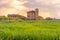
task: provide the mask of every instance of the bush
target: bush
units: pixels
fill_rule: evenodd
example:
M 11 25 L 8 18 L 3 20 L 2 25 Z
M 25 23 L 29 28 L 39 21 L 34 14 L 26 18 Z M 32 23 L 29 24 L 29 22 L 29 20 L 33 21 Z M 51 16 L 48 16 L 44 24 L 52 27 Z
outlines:
M 47 20 L 53 20 L 53 18 L 47 17 L 48 18 L 44 18 Z

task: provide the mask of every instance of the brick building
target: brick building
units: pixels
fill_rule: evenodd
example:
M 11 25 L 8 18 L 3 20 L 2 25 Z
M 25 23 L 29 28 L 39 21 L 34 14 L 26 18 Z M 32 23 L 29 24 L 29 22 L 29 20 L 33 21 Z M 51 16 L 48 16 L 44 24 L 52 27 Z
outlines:
M 28 19 L 26 17 L 18 14 L 8 14 L 9 19 L 10 18 L 19 19 L 24 19 L 22 20 Z
M 20 18 L 20 15 L 16 14 L 8 14 L 8 17 L 13 18 Z
M 32 20 L 38 20 L 38 17 L 39 9 L 34 9 L 36 10 L 28 11 L 27 14 L 27 19 Z
M 38 20 L 43 20 L 45 19 L 41 16 L 38 16 Z

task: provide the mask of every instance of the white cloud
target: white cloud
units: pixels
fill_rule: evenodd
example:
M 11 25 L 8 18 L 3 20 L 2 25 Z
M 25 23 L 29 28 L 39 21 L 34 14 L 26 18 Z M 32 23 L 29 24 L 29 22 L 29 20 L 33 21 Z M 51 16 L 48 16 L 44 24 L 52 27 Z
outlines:
M 36 7 L 39 8 L 40 10 L 44 10 L 42 11 L 43 12 L 45 11 L 46 13 L 44 13 L 43 15 L 47 15 L 48 14 L 48 17 L 50 15 L 51 17 L 60 18 L 60 14 L 59 14 L 60 12 L 58 13 L 59 10 L 60 10 L 60 0 L 26 0 L 29 1 L 27 5 L 28 7 L 30 7 L 30 8 L 36 8 Z M 47 12 L 46 11 L 47 11 Z M 48 13 L 49 12 L 49 13 Z M 40 13 L 41 14 L 41 13 Z M 47 14 L 46 13 L 47 13 Z M 57 14 L 58 13 L 58 14 Z
M 22 1 L 18 0 L 0 0 L 0 15 L 5 15 L 9 14 L 13 13 L 11 14 L 18 13 L 19 15 L 20 11 L 24 11 L 28 9 L 28 8 L 24 6 L 24 2 L 25 3 L 28 1 L 24 1 L 20 0 Z M 24 13 L 21 14 L 26 15 Z
M 15 10 L 24 10 L 26 12 L 26 10 L 28 10 L 29 9 L 30 10 L 30 9 L 39 8 L 40 10 L 42 10 L 43 13 L 43 15 L 40 13 L 41 15 L 45 17 L 47 15 L 51 17 L 52 16 L 53 17 L 59 18 L 60 17 L 60 14 L 59 14 L 60 13 L 59 11 L 60 11 L 60 0 L 0 0 L 0 10 L 1 10 L 1 6 L 2 8 L 7 8 L 8 10 L 6 11 L 5 9 L 6 12 L 5 13 L 8 13 L 11 12 L 11 13 L 14 13 L 15 12 Z M 9 10 L 13 10 L 13 12 Z M 13 8 L 13 9 L 10 9 L 10 8 Z M 9 11 L 9 12 L 7 12 L 7 11 Z M 44 12 L 46 12 L 44 13 Z M 14 9 L 14 10 L 13 9 Z M 3 11 L 3 10 L 2 11 Z M 4 13 L 3 13 L 4 14 Z M 24 14 L 25 15 L 25 14 Z M 44 15 L 45 15 L 45 16 Z
M 21 2 L 16 0 L 12 0 L 11 5 L 10 3 L 11 7 L 21 10 L 26 9 L 26 8 L 23 4 L 26 2 Z

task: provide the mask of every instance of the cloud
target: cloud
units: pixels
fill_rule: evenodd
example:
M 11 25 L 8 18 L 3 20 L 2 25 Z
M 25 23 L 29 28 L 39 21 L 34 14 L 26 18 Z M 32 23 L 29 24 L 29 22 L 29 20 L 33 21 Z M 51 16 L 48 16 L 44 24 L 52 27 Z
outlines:
M 10 7 L 14 8 L 22 10 L 22 9 L 26 9 L 27 8 L 23 5 L 27 2 L 26 1 L 20 0 L 0 0 L 0 8 L 3 7 L 8 7 L 12 8 Z
M 26 6 L 23 5 L 28 1 L 20 0 L 0 0 L 0 15 L 4 15 L 11 14 L 11 13 L 14 14 L 15 13 L 20 14 L 18 13 L 22 14 L 19 12 L 24 11 L 28 9 Z M 21 13 L 24 14 L 26 13 Z
M 40 12 L 42 11 L 42 12 L 44 12 L 44 11 L 47 12 L 48 14 L 50 14 L 51 17 L 59 18 L 60 17 L 60 14 L 57 14 L 59 10 L 60 11 L 60 0 L 27 0 L 29 2 L 26 4 L 26 6 L 31 8 L 39 8 L 40 9 Z M 46 14 L 47 15 L 46 13 L 43 13 L 44 16 Z M 48 12 L 49 12 L 49 13 Z M 41 14 L 41 13 L 40 14 Z M 59 16 L 58 16 L 59 15 Z
M 12 0 L 11 4 L 9 5 L 12 7 L 20 10 L 25 9 L 27 8 L 22 4 L 26 3 L 23 1 L 23 2 L 15 0 Z
M 10 2 L 10 0 L 0 0 L 0 7 L 4 7 L 8 5 Z
M 3 13 L 3 14 L 9 14 L 10 11 L 11 13 L 15 13 L 15 11 L 17 11 L 18 10 L 17 14 L 18 12 L 24 15 L 26 14 L 25 12 L 26 12 L 27 10 L 35 9 L 35 8 L 39 8 L 40 9 L 40 13 L 39 14 L 42 15 L 43 17 L 47 17 L 47 14 L 50 17 L 60 18 L 60 14 L 59 13 L 60 13 L 60 0 L 0 0 L 0 12 L 2 10 L 2 12 L 1 13 Z M 2 9 L 5 9 L 6 12 L 5 13 L 3 13 L 3 10 Z M 9 10 L 13 10 L 13 12 Z M 22 11 L 24 11 L 22 12 Z M 7 11 L 6 11 L 7 10 Z M 9 11 L 9 12 L 8 12 Z M 24 13 L 23 13 L 24 12 Z

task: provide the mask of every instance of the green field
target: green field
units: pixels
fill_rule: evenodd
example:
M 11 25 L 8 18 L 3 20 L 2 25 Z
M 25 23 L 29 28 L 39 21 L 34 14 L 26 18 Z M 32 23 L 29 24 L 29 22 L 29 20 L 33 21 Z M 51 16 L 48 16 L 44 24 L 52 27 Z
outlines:
M 38 21 L 13 21 L 15 22 L 7 21 L 0 21 L 0 40 L 60 40 L 60 20 L 42 20 Z

